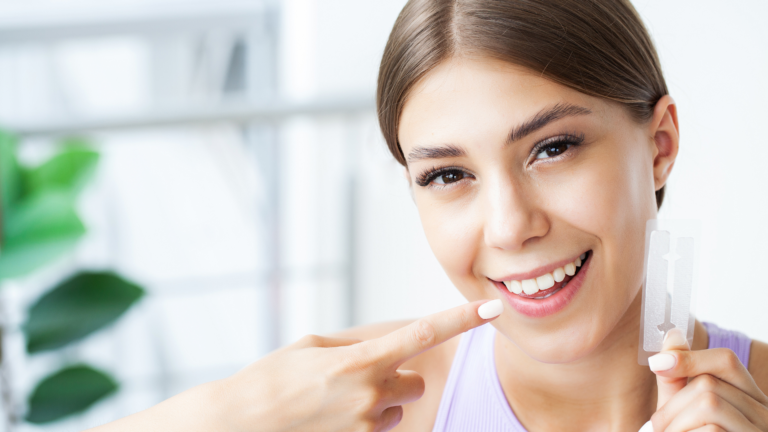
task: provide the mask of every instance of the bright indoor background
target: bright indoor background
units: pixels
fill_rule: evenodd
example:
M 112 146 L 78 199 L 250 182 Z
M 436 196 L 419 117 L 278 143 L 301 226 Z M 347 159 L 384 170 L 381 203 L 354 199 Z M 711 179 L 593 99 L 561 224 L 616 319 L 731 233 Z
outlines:
M 9 329 L 23 321 L 25 310 L 51 283 L 79 268 L 112 268 L 143 285 L 149 293 L 116 324 L 60 354 L 26 355 L 20 332 L 10 332 L 3 345 L 9 363 L 11 404 L 20 414 L 31 386 L 56 365 L 86 360 L 114 374 L 122 384 L 119 392 L 83 414 L 45 427 L 22 424 L 15 431 L 77 431 L 136 412 L 199 383 L 228 376 L 271 350 L 309 333 L 328 333 L 353 325 L 423 316 L 464 302 L 434 259 L 425 239 L 401 169 L 388 153 L 377 126 L 374 109 L 375 79 L 383 47 L 404 0 L 119 0 L 0 0 L 0 128 L 21 133 L 23 159 L 33 163 L 54 151 L 55 136 L 76 133 L 91 137 L 102 157 L 97 175 L 80 203 L 90 233 L 71 256 L 29 277 L 6 283 L 1 292 L 3 322 Z M 682 144 L 661 217 L 700 219 L 704 226 L 697 317 L 768 341 L 768 288 L 758 275 L 768 259 L 768 214 L 765 124 L 768 94 L 768 1 L 635 0 L 656 44 L 670 89 L 678 105 Z

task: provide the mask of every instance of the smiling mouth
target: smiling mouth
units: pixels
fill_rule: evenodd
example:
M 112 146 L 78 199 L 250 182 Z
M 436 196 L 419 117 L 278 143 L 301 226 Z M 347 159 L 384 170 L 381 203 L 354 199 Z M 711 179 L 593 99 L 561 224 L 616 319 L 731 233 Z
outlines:
M 504 285 L 510 292 L 524 298 L 540 300 L 548 298 L 562 289 L 578 274 L 582 267 L 582 265 L 591 256 L 592 250 L 586 252 L 572 262 L 569 263 L 550 272 L 531 279 L 519 280 L 502 281 Z

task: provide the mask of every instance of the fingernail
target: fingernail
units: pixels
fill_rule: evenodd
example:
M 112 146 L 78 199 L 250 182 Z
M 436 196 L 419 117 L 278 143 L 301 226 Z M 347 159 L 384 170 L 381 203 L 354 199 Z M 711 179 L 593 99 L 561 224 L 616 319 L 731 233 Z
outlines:
M 503 305 L 501 299 L 497 299 L 485 303 L 481 305 L 478 309 L 478 315 L 483 319 L 489 319 L 494 318 L 498 316 L 502 313 L 503 309 Z
M 664 353 L 660 353 L 650 357 L 648 360 L 649 366 L 651 371 L 665 371 L 670 369 L 674 367 L 676 363 L 676 359 L 673 355 Z
M 678 328 L 673 328 L 666 333 L 664 340 L 664 345 L 669 346 L 688 346 L 688 343 L 684 333 Z

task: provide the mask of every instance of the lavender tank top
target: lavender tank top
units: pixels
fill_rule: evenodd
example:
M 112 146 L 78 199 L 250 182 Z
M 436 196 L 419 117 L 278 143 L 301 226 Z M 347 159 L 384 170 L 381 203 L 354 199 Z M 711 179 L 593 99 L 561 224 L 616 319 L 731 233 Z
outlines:
M 432 432 L 463 432 L 472 431 L 495 432 L 527 432 L 518 420 L 509 405 L 498 378 L 494 360 L 494 341 L 496 330 L 492 325 L 486 324 L 469 331 L 463 335 L 454 358 L 442 397 L 434 427 Z M 709 335 L 709 348 L 729 348 L 733 350 L 745 367 L 748 367 L 751 340 L 742 333 L 722 329 L 711 323 L 704 323 Z

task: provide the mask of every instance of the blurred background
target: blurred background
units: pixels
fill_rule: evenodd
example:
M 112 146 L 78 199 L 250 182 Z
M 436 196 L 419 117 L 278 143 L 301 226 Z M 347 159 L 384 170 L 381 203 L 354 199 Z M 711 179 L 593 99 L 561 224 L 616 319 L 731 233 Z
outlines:
M 123 0 L 108 2 L 85 0 L 0 0 L 0 129 L 17 137 L 14 153 L 28 178 L 44 178 L 55 158 L 82 157 L 85 176 L 65 175 L 78 180 L 71 204 L 86 231 L 25 275 L 0 274 L 0 316 L 2 320 L 2 395 L 5 431 L 78 431 L 139 411 L 200 383 L 226 377 L 265 354 L 308 333 L 324 334 L 359 324 L 423 316 L 464 302 L 429 251 L 401 169 L 388 153 L 377 126 L 374 109 L 375 82 L 381 53 L 403 0 Z M 763 246 L 768 243 L 768 153 L 763 130 L 768 111 L 768 29 L 760 22 L 768 13 L 765 1 L 635 0 L 635 4 L 655 40 L 671 92 L 679 107 L 682 144 L 661 217 L 702 219 L 704 231 L 697 308 L 698 317 L 768 341 L 767 287 L 757 275 L 768 258 Z M 64 294 L 68 277 L 110 271 L 126 294 L 113 315 L 60 343 L 33 350 L 26 339 L 34 331 L 35 314 L 51 306 L 41 299 L 55 287 Z M 48 412 L 40 383 L 53 372 L 80 363 L 105 374 L 106 385 L 81 403 L 99 400 L 85 412 L 54 421 L 29 423 L 31 394 L 39 395 L 40 412 Z

